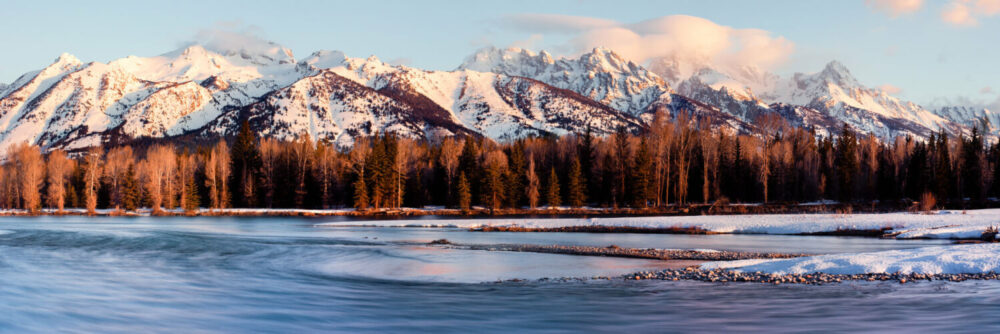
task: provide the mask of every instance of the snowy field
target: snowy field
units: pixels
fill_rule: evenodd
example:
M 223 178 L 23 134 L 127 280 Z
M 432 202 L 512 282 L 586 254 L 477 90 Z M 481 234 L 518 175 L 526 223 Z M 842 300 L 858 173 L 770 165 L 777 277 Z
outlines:
M 819 272 L 833 274 L 893 273 L 946 274 L 1000 272 L 1000 244 L 994 243 L 928 247 L 911 249 L 861 253 L 835 254 L 776 260 L 768 260 L 762 259 L 731 261 L 711 262 L 702 264 L 701 269 L 710 269 L 725 268 L 742 272 L 762 272 L 776 274 L 805 274 Z
M 515 219 L 405 220 L 364 222 L 363 226 L 396 227 L 451 227 L 455 228 L 502 227 L 546 228 L 577 226 L 597 226 L 647 228 L 700 228 L 711 232 L 746 234 L 792 234 L 826 232 L 841 230 L 873 230 L 888 228 L 900 239 L 915 238 L 947 239 L 978 238 L 988 229 L 1000 225 L 1000 209 L 960 211 L 941 211 L 930 214 L 904 213 L 869 214 L 786 214 L 762 215 L 590 218 L 544 219 L 519 218 Z M 782 274 L 805 274 L 819 272 L 835 274 L 895 273 L 945 274 L 1000 272 L 1000 244 L 974 244 L 966 245 L 940 246 L 890 251 L 836 254 L 787 259 L 749 260 L 702 263 L 702 269 L 726 268 L 737 271 Z M 357 225 L 353 223 L 324 223 L 317 226 L 343 226 L 347 224 Z
M 602 218 L 573 218 L 551 219 L 526 218 L 412 220 L 390 220 L 365 222 L 361 224 L 354 222 L 323 223 L 316 226 L 343 226 L 408 227 L 449 227 L 456 228 L 501 227 L 552 228 L 574 226 L 599 226 L 645 228 L 700 228 L 712 232 L 746 234 L 792 234 L 826 232 L 841 230 L 875 230 L 885 228 L 891 229 L 891 233 L 898 233 L 897 238 L 933 238 L 938 239 L 977 238 L 990 227 L 1000 226 L 1000 209 L 986 209 L 965 211 L 941 211 L 929 214 L 909 213 L 859 214 L 790 214 L 703 216 L 639 217 Z

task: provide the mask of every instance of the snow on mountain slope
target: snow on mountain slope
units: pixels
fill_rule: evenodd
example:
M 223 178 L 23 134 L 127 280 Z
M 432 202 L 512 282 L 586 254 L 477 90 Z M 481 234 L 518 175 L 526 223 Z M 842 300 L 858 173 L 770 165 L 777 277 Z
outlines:
M 666 80 L 671 86 L 676 88 L 679 94 L 690 96 L 696 94 L 696 90 L 702 87 L 709 87 L 714 90 L 724 90 L 735 98 L 742 100 L 752 100 L 765 97 L 768 93 L 772 91 L 781 78 L 777 75 L 753 66 L 743 66 L 736 68 L 715 67 L 708 61 L 699 62 L 681 61 L 674 58 L 658 58 L 650 61 L 648 66 L 652 72 L 657 74 Z
M 593 128 L 597 133 L 610 133 L 620 126 L 637 131 L 658 112 L 674 115 L 684 112 L 713 126 L 753 132 L 756 117 L 777 112 L 794 125 L 812 127 L 819 134 L 835 134 L 845 122 L 860 131 L 886 138 L 898 135 L 926 136 L 940 128 L 957 134 L 983 118 L 1000 125 L 1000 116 L 986 109 L 942 108 L 936 113 L 860 84 L 843 65 L 833 61 L 817 74 L 796 74 L 786 80 L 754 67 L 718 69 L 710 64 L 684 64 L 662 58 L 651 63 L 654 72 L 601 47 L 574 58 L 555 59 L 549 54 L 517 49 L 481 49 L 453 71 L 431 71 L 387 64 L 374 57 L 353 59 L 338 51 L 319 51 L 297 62 L 289 50 L 271 43 L 252 52 L 245 49 L 221 50 L 192 45 L 154 57 L 128 57 L 105 63 L 84 63 L 65 53 L 42 70 L 26 73 L 10 84 L 0 86 L 0 155 L 13 143 L 28 141 L 49 148 L 78 149 L 93 145 L 124 142 L 140 138 L 190 135 L 213 136 L 234 134 L 244 118 L 263 134 L 289 140 L 302 133 L 350 146 L 354 136 L 389 131 L 412 137 L 464 133 L 504 140 L 535 134 L 561 134 Z
M 970 106 L 944 106 L 935 109 L 934 113 L 956 123 L 962 124 L 969 128 L 976 127 L 982 132 L 995 136 L 1000 135 L 1000 112 L 995 111 L 984 107 Z
M 420 110 L 430 110 L 447 113 L 452 121 L 485 136 L 496 139 L 511 139 L 531 134 L 548 133 L 562 134 L 585 129 L 589 126 L 599 133 L 611 133 L 620 125 L 632 130 L 641 127 L 640 121 L 572 91 L 554 87 L 539 81 L 493 73 L 468 70 L 444 71 L 428 71 L 401 66 L 390 66 L 371 56 L 366 59 L 345 57 L 342 53 L 328 51 L 316 53 L 301 62 L 315 66 L 328 66 L 328 70 L 371 88 L 421 106 Z
M 958 125 L 911 102 L 900 100 L 879 89 L 868 88 L 859 83 L 841 63 L 832 60 L 821 72 L 813 74 L 798 73 L 777 87 L 773 94 L 775 100 L 785 103 L 804 106 L 827 113 L 834 117 L 850 124 L 860 131 L 867 132 L 879 132 L 888 129 L 888 135 L 909 134 L 921 137 L 927 137 L 930 131 L 944 130 L 953 132 L 959 129 Z
M 262 100 L 247 107 L 247 118 L 251 126 L 261 135 L 287 140 L 291 140 L 306 132 L 313 139 L 327 140 L 347 146 L 353 143 L 353 137 L 359 135 L 371 135 L 384 131 L 410 137 L 426 137 L 434 130 L 449 134 L 466 133 L 463 128 L 433 115 L 421 115 L 415 110 L 414 106 L 343 77 L 329 70 L 324 70 L 318 74 L 302 79 L 291 85 L 268 94 Z M 237 117 L 222 117 L 207 128 L 222 135 L 233 135 L 238 128 Z
M 634 130 L 643 126 L 637 119 L 579 94 L 530 79 L 467 70 L 446 72 L 387 65 L 376 58 L 348 58 L 340 51 L 319 51 L 296 63 L 289 50 L 275 46 L 258 55 L 241 50 L 209 50 L 199 45 L 193 45 L 155 57 L 128 57 L 109 62 L 84 64 L 67 54 L 43 70 L 26 74 L 8 87 L 0 101 L 0 146 L 5 147 L 22 140 L 38 144 L 47 149 L 57 147 L 76 149 L 92 145 L 123 142 L 145 137 L 166 137 L 193 134 L 207 136 L 232 135 L 246 117 L 262 134 L 290 140 L 301 133 L 349 145 L 356 134 L 370 135 L 387 131 L 413 137 L 440 134 L 484 135 L 496 139 L 511 139 L 527 135 L 583 131 L 588 125 L 605 134 L 620 126 Z M 616 57 L 591 61 L 631 67 Z
M 531 78 L 559 88 L 573 91 L 618 110 L 637 116 L 646 111 L 650 105 L 671 92 L 668 84 L 658 76 L 635 63 L 624 59 L 609 49 L 597 48 L 574 59 L 563 58 L 555 59 L 545 51 L 537 54 L 531 51 L 514 48 L 505 49 L 485 48 L 468 57 L 458 69 L 464 69 Z
M 308 70 L 335 74 L 405 104 L 408 108 L 399 107 L 417 118 L 407 124 L 427 123 L 445 129 L 450 133 L 469 132 L 500 140 L 518 138 L 526 135 L 552 133 L 561 134 L 573 131 L 581 131 L 589 125 L 598 132 L 609 133 L 619 125 L 633 130 L 641 127 L 640 121 L 570 91 L 557 88 L 529 79 L 467 70 L 455 71 L 428 71 L 401 66 L 388 65 L 374 57 L 364 59 L 346 57 L 343 53 L 334 51 L 319 51 L 302 60 L 298 65 Z M 334 130 L 313 134 L 328 138 L 339 136 L 344 132 L 351 134 L 359 133 L 368 135 L 377 131 L 394 130 L 379 124 L 359 128 L 363 123 L 352 123 Z M 285 95 L 280 98 L 289 99 L 293 109 L 303 109 L 297 98 Z M 397 129 L 401 134 L 417 136 L 427 134 L 413 129 Z M 360 119 L 371 119 L 372 115 L 356 115 Z M 305 118 L 307 113 L 298 111 L 299 118 Z M 278 106 L 279 102 L 273 101 L 272 106 Z
M 27 141 L 47 147 L 78 147 L 102 143 L 119 134 L 129 138 L 177 135 L 200 127 L 216 117 L 224 107 L 239 107 L 280 86 L 285 85 L 305 75 L 297 71 L 294 64 L 246 65 L 251 61 L 240 58 L 234 61 L 196 45 L 160 56 L 151 58 L 129 57 L 106 63 L 82 63 L 73 56 L 65 54 L 43 70 L 26 74 L 16 81 L 0 100 L 0 147 L 5 148 L 14 143 Z M 200 86 L 195 80 L 210 80 L 212 89 Z M 86 140 L 88 144 L 73 144 L 77 140 Z

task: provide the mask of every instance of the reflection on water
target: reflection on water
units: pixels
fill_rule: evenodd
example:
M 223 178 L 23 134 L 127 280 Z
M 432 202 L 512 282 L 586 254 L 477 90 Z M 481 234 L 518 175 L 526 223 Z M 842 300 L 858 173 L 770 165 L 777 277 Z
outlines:
M 851 238 L 734 236 L 633 235 L 540 233 L 476 233 L 453 229 L 315 228 L 316 219 L 268 218 L 159 218 L 14 217 L 0 219 L 0 332 L 190 332 L 393 331 L 495 332 L 561 330 L 614 331 L 695 331 L 711 329 L 761 331 L 777 327 L 792 330 L 903 330 L 910 327 L 929 331 L 995 328 L 1000 308 L 1000 283 L 987 282 L 899 284 L 883 283 L 854 283 L 816 287 L 676 282 L 593 281 L 562 283 L 470 283 L 515 278 L 612 275 L 667 266 L 657 261 L 526 253 L 458 250 L 419 245 L 438 238 L 467 243 L 516 243 L 602 245 L 617 244 L 626 247 L 693 248 L 782 251 L 790 247 L 807 247 L 809 252 L 837 252 L 923 246 L 931 243 Z

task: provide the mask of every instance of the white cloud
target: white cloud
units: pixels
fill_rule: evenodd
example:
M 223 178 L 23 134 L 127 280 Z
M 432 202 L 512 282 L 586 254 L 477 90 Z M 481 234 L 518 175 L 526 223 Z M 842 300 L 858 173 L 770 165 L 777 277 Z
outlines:
M 865 2 L 869 7 L 887 14 L 891 17 L 898 17 L 898 16 L 915 12 L 923 6 L 923 0 L 866 0 Z
M 546 14 L 527 13 L 507 16 L 504 21 L 504 25 L 520 30 L 544 32 L 552 32 L 573 33 L 584 30 L 612 27 L 619 24 L 612 20 L 596 18 L 554 14 Z
M 889 84 L 885 84 L 880 86 L 877 88 L 891 95 L 897 95 L 901 93 L 902 89 L 896 86 Z
M 941 15 L 942 20 L 953 25 L 969 27 L 978 25 L 980 19 L 994 16 L 1000 14 L 1000 0 L 951 0 L 942 8 Z
M 251 25 L 246 25 L 239 21 L 221 21 L 214 24 L 212 28 L 199 30 L 193 41 L 185 44 L 199 44 L 210 50 L 222 53 L 247 51 L 245 52 L 256 55 L 265 55 L 277 59 L 290 57 L 290 51 L 276 44 L 261 37 L 261 28 Z
M 1000 0 L 975 0 L 975 9 L 983 15 L 990 16 L 1000 14 Z
M 532 49 L 539 43 L 543 40 L 543 34 L 531 34 L 527 39 L 515 41 L 516 42 L 511 43 L 510 47 L 525 49 Z
M 984 86 L 980 91 L 981 94 L 991 94 L 995 92 L 991 86 Z
M 770 68 L 783 62 L 794 51 L 794 44 L 783 37 L 775 36 L 768 31 L 757 29 L 741 29 L 720 25 L 704 18 L 682 15 L 665 16 L 636 23 L 628 24 L 597 18 L 539 14 L 524 14 L 509 17 L 510 22 L 518 22 L 518 29 L 538 34 L 549 33 L 570 34 L 569 49 L 573 52 L 583 52 L 596 47 L 606 47 L 626 58 L 640 63 L 659 58 L 671 58 L 681 61 L 728 66 L 754 65 L 763 68 Z
M 954 1 L 944 6 L 941 15 L 941 19 L 946 22 L 958 26 L 974 26 L 978 24 L 977 19 L 972 14 L 968 5 L 963 1 Z

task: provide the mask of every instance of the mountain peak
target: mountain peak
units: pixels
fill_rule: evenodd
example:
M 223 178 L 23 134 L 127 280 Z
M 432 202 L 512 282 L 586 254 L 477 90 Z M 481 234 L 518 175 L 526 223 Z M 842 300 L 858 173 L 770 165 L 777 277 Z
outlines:
M 53 65 L 78 65 L 83 63 L 79 59 L 71 54 L 64 52 L 57 58 L 53 61 Z
M 828 63 L 818 75 L 818 77 L 826 81 L 848 89 L 853 88 L 857 88 L 861 86 L 848 69 L 841 62 L 834 60 Z
M 205 45 L 197 43 L 193 43 L 182 48 L 163 55 L 165 56 L 184 56 L 215 53 L 236 61 L 248 62 L 255 65 L 294 64 L 295 62 L 294 56 L 291 50 L 273 42 L 268 42 L 255 45 L 245 45 L 233 47 L 209 44 Z
M 299 62 L 300 65 L 304 65 L 313 66 L 317 68 L 330 68 L 339 66 L 345 62 L 348 58 L 344 52 L 333 50 L 321 50 L 313 53 Z

